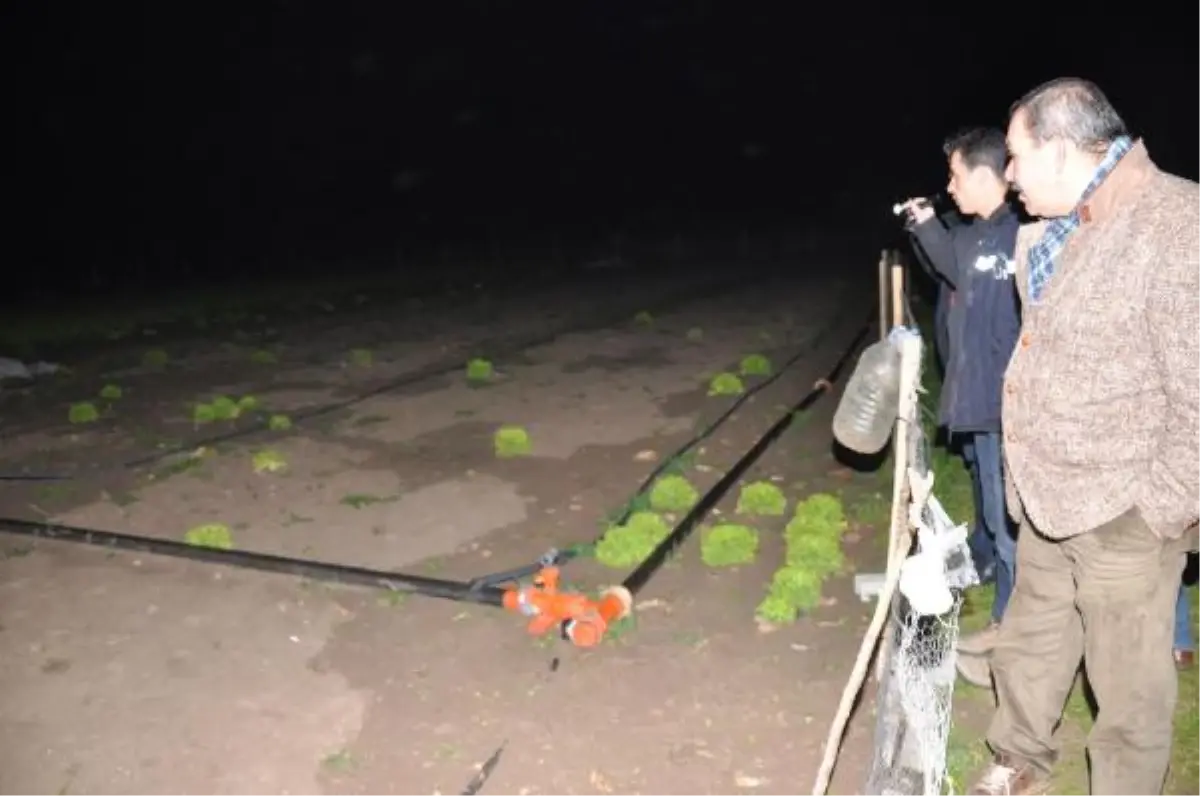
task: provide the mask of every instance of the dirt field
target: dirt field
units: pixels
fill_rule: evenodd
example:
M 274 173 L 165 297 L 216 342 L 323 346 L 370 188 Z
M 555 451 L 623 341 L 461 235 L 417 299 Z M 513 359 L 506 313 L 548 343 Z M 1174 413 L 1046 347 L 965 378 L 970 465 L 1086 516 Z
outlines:
M 703 565 L 693 538 L 638 596 L 636 623 L 590 652 L 525 634 L 522 618 L 488 607 L 341 587 L 213 565 L 0 535 L 0 791 L 40 793 L 458 793 L 502 742 L 505 748 L 482 793 L 806 793 L 870 608 L 853 596 L 849 574 L 832 582 L 822 607 L 792 626 L 771 630 L 756 624 L 753 613 L 780 558 L 782 518 L 761 518 L 762 545 L 754 564 L 720 571 Z M 708 377 L 757 352 L 778 364 L 802 349 L 805 359 L 751 399 L 688 459 L 687 477 L 703 491 L 833 365 L 861 326 L 870 303 L 845 280 L 772 281 L 694 300 L 634 321 L 635 313 L 672 289 L 617 278 L 520 297 L 452 299 L 436 306 L 380 305 L 366 297 L 354 311 L 272 330 L 270 317 L 242 319 L 231 339 L 173 337 L 70 363 L 74 373 L 25 391 L 0 393 L 0 472 L 76 475 L 76 481 L 4 483 L 0 515 L 181 540 L 195 525 L 222 523 L 238 548 L 461 580 L 530 562 L 547 549 L 593 540 L 650 471 L 734 400 L 707 396 Z M 884 481 L 840 467 L 831 454 L 829 424 L 840 391 L 834 391 L 771 448 L 746 479 L 777 482 L 792 502 L 818 490 L 872 497 Z M 220 395 L 257 399 L 248 415 L 287 414 L 295 425 L 204 445 L 203 437 L 255 427 L 251 417 L 195 425 L 191 405 Z M 868 709 L 852 725 L 833 790 L 853 793 L 864 776 L 872 718 Z M 498 373 L 487 386 L 471 386 L 461 370 L 383 391 L 410 371 L 489 352 Z M 622 320 L 512 352 L 503 343 L 592 313 L 600 297 Z M 862 568 L 877 568 L 883 550 L 871 528 L 858 524 L 845 538 L 847 554 Z M 529 457 L 497 459 L 491 436 L 502 423 L 524 426 L 533 442 Z M 571 581 L 589 586 L 618 582 L 627 574 L 580 559 L 567 566 Z M 95 423 L 69 424 L 67 406 L 91 398 L 102 414 Z M 265 451 L 288 466 L 280 472 L 256 472 L 254 454 Z M 153 345 L 169 354 L 166 364 L 143 359 Z M 121 398 L 96 399 L 104 385 L 120 386 Z M 346 405 L 304 420 L 305 413 L 333 402 Z M 733 514 L 736 490 L 713 513 Z M 138 468 L 121 464 L 160 455 Z

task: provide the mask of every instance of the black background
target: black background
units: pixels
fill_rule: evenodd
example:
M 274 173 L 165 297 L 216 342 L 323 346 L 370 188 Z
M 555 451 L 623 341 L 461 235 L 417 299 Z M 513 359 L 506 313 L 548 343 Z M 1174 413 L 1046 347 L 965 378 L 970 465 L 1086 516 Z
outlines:
M 617 232 L 650 237 L 694 229 L 814 228 L 833 234 L 874 234 L 896 198 L 940 189 L 945 178 L 940 141 L 949 130 L 968 124 L 1004 124 L 1009 103 L 1042 80 L 1067 73 L 1097 80 L 1164 168 L 1194 178 L 1197 173 L 1197 5 L 1135 4 L 1104 9 L 1090 4 L 1052 13 L 1033 4 L 836 4 L 563 0 L 559 2 L 326 2 L 246 0 L 240 3 L 7 3 L 3 28 L 10 115 L 9 297 L 31 289 L 101 289 L 328 268 L 353 259 L 397 269 L 448 243 L 480 247 L 597 246 Z

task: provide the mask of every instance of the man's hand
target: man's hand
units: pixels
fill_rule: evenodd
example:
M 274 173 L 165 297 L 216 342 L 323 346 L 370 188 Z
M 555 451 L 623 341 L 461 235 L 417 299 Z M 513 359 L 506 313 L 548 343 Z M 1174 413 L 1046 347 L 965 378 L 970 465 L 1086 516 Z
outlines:
M 903 210 L 912 221 L 915 226 L 926 222 L 935 216 L 935 210 L 933 205 L 928 199 L 921 197 L 911 198 L 900 204 Z

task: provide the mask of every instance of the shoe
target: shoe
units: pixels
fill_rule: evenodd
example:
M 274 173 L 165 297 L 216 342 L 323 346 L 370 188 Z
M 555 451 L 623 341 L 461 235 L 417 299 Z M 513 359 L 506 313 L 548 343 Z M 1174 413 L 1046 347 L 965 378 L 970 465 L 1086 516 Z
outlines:
M 969 684 L 980 688 L 992 688 L 992 673 L 989 658 L 985 656 L 969 655 L 958 655 L 956 661 L 956 669 L 960 677 Z
M 1174 659 L 1177 670 L 1184 671 L 1191 669 L 1195 664 L 1195 651 L 1186 649 L 1175 649 L 1173 652 Z
M 1050 784 L 1049 777 L 1031 765 L 1002 757 L 998 757 L 982 771 L 968 793 L 983 796 L 1041 796 L 1047 792 Z
M 995 644 L 999 629 L 999 623 L 991 622 L 987 627 L 975 633 L 960 638 L 957 645 L 957 649 L 960 654 L 975 655 L 985 655 L 991 652 Z

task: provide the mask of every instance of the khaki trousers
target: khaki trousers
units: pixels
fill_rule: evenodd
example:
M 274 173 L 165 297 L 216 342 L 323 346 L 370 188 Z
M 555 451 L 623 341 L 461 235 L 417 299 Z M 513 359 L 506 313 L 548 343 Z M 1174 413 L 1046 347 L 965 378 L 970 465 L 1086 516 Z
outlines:
M 1058 541 L 1044 537 L 1025 519 L 1018 535 L 1015 589 L 1001 626 L 992 659 L 998 706 L 987 737 L 994 753 L 1031 764 L 1048 774 L 1058 754 L 1053 735 L 1082 659 L 1099 710 L 1088 739 L 1092 794 L 1161 794 L 1170 759 L 1178 678 L 1172 655 L 1174 612 L 1188 545 L 1187 540 L 1165 542 L 1151 532 L 1135 508 L 1093 531 Z

